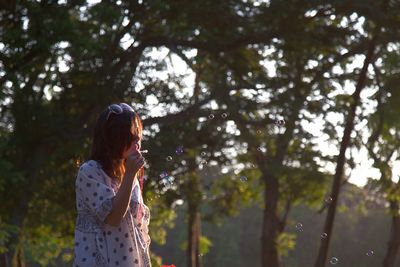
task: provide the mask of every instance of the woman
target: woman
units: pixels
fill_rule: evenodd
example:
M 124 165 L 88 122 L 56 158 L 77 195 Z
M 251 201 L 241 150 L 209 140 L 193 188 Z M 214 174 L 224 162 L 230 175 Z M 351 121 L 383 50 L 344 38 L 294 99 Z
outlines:
M 142 194 L 143 184 L 143 172 L 144 159 L 140 153 L 142 134 L 142 124 L 140 118 L 129 105 L 122 103 L 108 106 L 100 115 L 95 126 L 93 138 L 91 158 L 80 166 L 76 179 L 76 192 L 77 216 L 75 232 L 75 241 L 74 266 L 85 267 L 102 266 L 151 267 L 149 252 L 150 238 L 148 232 L 148 227 L 150 219 L 150 212 L 148 208 L 143 202 Z

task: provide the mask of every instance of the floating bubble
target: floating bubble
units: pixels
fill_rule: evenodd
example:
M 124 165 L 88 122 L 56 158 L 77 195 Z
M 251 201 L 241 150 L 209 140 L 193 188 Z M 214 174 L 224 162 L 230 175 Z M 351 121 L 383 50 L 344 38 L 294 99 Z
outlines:
M 263 153 L 267 151 L 265 147 L 261 146 L 258 146 L 260 147 L 257 147 L 257 151 L 262 152 L 263 152 Z
M 168 173 L 165 171 L 164 171 L 160 174 L 160 178 L 163 178 L 161 179 L 168 177 Z
M 221 131 L 222 129 L 219 125 L 217 128 L 217 131 Z
M 225 113 L 221 114 L 221 116 L 222 118 L 226 118 L 228 116 L 227 113 Z
M 206 156 L 206 152 L 201 152 L 201 154 L 199 154 L 203 157 Z
M 302 223 L 297 223 L 296 226 L 295 226 L 298 231 L 302 232 L 303 231 L 303 227 Z
M 240 180 L 243 182 L 247 181 L 247 177 L 243 175 L 243 176 L 240 177 Z
M 337 264 L 339 262 L 338 258 L 334 257 L 332 257 L 330 261 L 331 264 Z
M 164 171 L 160 174 L 161 182 L 164 186 L 169 186 L 173 185 L 173 178 L 170 176 L 169 175 L 166 171 Z
M 332 197 L 329 196 L 325 198 L 325 203 L 330 204 L 332 201 Z
M 258 130 L 256 131 L 259 136 L 262 132 L 261 130 L 260 130 Z
M 162 182 L 164 185 L 165 186 L 172 186 L 174 184 L 172 179 L 173 178 L 169 177 L 168 178 L 163 180 Z
M 280 126 L 285 125 L 285 120 L 275 120 L 275 124 Z
M 167 156 L 166 159 L 167 161 L 171 161 L 172 159 L 172 157 L 171 156 Z
M 325 232 L 321 234 L 321 238 L 323 239 L 327 238 L 327 232 L 326 234 Z
M 209 119 L 213 119 L 214 117 L 213 113 L 212 115 L 211 113 L 208 117 Z
M 366 254 L 368 256 L 373 256 L 374 255 L 374 251 L 373 250 L 369 250 Z
M 182 155 L 184 151 L 183 148 L 184 147 L 179 146 L 181 147 L 177 147 L 175 151 L 176 154 L 178 155 Z
M 144 161 L 144 166 L 145 168 L 149 168 L 150 167 L 149 163 L 145 160 Z

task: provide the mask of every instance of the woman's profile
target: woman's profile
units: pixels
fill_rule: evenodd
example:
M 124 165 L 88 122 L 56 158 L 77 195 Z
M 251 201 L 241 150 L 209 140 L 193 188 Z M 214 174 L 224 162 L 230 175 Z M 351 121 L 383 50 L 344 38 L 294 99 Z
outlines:
M 143 267 L 151 266 L 149 253 L 150 237 L 148 233 L 148 227 L 150 219 L 150 212 L 148 207 L 144 204 L 142 194 L 144 169 L 143 171 L 144 159 L 140 153 L 142 134 L 142 124 L 139 116 L 127 103 L 109 105 L 100 115 L 94 127 L 92 149 L 90 159 L 83 163 L 79 168 L 75 183 L 76 189 L 76 201 L 77 215 L 75 231 L 74 267 L 104 267 L 115 266 L 130 267 L 134 266 Z

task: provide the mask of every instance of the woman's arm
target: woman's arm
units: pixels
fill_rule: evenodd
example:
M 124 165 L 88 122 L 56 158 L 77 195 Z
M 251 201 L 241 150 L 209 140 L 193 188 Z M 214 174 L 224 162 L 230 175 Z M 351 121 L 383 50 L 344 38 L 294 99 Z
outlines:
M 123 180 L 117 193 L 112 201 L 112 209 L 105 219 L 105 223 L 115 227 L 119 225 L 122 219 L 125 215 L 128 209 L 131 197 L 132 190 L 134 181 L 135 181 L 139 169 L 143 167 L 144 163 L 144 159 L 139 151 L 139 146 L 135 145 L 128 150 L 128 154 L 125 163 L 125 172 Z
M 134 175 L 132 180 L 132 178 L 124 174 L 124 178 L 119 189 L 112 202 L 112 209 L 105 219 L 105 223 L 112 226 L 117 227 L 120 223 L 122 219 L 125 215 L 128 209 L 129 204 L 131 197 L 132 190 L 134 182 L 135 177 Z

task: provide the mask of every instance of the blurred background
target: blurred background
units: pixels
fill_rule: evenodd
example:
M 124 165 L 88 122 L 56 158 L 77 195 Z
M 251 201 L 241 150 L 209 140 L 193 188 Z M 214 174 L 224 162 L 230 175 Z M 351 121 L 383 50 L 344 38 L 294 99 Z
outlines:
M 169 265 L 193 267 L 314 267 L 333 266 L 356 267 L 399 267 L 400 229 L 400 150 L 400 0 L 220 0 L 174 1 L 152 0 L 130 1 L 70 0 L 7 0 L 0 4 L 0 267 L 72 266 L 75 219 L 75 179 L 78 167 L 90 156 L 92 131 L 99 113 L 112 103 L 128 102 L 142 117 L 145 129 L 142 148 L 148 149 L 144 198 L 151 211 L 151 249 L 153 266 Z

